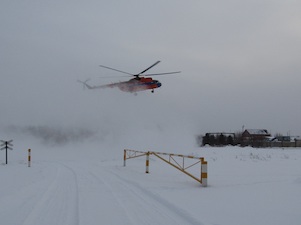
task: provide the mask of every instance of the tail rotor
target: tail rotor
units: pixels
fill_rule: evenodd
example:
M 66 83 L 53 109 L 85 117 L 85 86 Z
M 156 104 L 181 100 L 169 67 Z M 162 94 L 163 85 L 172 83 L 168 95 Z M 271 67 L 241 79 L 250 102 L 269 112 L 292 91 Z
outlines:
M 91 79 L 88 79 L 84 81 L 77 80 L 78 82 L 83 84 L 83 90 L 86 90 L 84 89 L 89 88 L 89 85 L 86 83 Z

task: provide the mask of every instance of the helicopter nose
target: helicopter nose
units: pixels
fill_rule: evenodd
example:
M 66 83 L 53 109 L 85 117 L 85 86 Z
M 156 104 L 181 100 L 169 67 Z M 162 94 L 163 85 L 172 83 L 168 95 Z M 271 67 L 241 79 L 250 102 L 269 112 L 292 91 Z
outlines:
M 159 82 L 157 82 L 157 87 L 161 87 L 163 85 Z

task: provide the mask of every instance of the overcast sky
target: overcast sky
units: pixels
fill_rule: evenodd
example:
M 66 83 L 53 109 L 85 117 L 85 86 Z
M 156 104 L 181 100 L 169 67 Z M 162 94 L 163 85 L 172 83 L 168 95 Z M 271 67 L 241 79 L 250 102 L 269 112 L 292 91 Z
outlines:
M 266 129 L 273 134 L 278 133 L 296 135 L 301 135 L 301 75 L 301 2 L 296 0 L 250 0 L 240 1 L 236 0 L 224 1 L 217 0 L 203 1 L 154 0 L 150 1 L 133 0 L 123 1 L 112 0 L 108 1 L 96 0 L 74 1 L 69 0 L 55 1 L 42 1 L 30 0 L 22 1 L 0 0 L 0 72 L 1 76 L 0 101 L 0 126 L 38 126 L 83 127 L 99 129 L 113 138 L 130 133 L 134 136 L 147 134 L 149 139 L 171 132 L 190 135 L 208 132 L 230 132 L 241 131 L 242 127 Z M 90 79 L 89 84 L 97 85 L 126 80 L 124 78 L 100 79 L 101 76 L 117 76 L 117 72 L 107 70 L 98 66 L 100 64 L 137 74 L 158 60 L 162 61 L 149 72 L 183 71 L 181 74 L 157 77 L 162 83 L 162 87 L 155 90 L 154 95 L 149 91 L 139 93 L 138 96 L 115 89 L 101 90 L 83 90 L 82 85 L 76 81 Z

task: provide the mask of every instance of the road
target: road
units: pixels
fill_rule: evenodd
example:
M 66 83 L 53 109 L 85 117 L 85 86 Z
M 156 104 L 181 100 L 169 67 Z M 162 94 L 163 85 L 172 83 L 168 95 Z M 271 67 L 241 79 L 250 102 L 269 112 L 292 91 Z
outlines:
M 202 224 L 186 212 L 180 207 L 171 203 L 151 190 L 141 186 L 138 182 L 128 177 L 122 176 L 123 167 L 108 165 L 104 165 L 100 162 L 91 161 L 84 163 L 80 163 L 73 161 L 42 161 L 32 166 L 32 172 L 26 172 L 23 176 L 24 182 L 12 181 L 10 186 L 8 183 L 5 190 L 7 194 L 0 197 L 0 205 L 5 207 L 0 207 L 0 217 L 4 224 L 9 225 L 78 225 L 111 224 L 138 225 L 148 224 L 167 225 L 169 224 L 178 225 L 188 224 L 197 225 Z M 11 172 L 11 176 L 18 176 L 18 169 L 25 168 L 24 165 L 16 165 L 17 169 Z

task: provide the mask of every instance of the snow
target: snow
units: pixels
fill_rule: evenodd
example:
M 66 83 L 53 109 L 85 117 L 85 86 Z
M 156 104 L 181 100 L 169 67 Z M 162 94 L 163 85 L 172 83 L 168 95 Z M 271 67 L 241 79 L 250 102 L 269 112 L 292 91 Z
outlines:
M 8 165 L 5 165 L 5 151 L 0 151 L 0 214 L 1 224 L 10 225 L 83 225 L 106 224 L 126 224 L 131 225 L 156 224 L 169 225 L 182 224 L 239 225 L 280 225 L 284 224 L 297 225 L 301 224 L 301 192 L 301 148 L 271 148 L 261 149 L 233 147 L 208 147 L 177 150 L 178 153 L 203 157 L 208 161 L 208 187 L 204 188 L 197 182 L 154 156 L 150 156 L 150 174 L 145 174 L 145 156 L 128 160 L 125 168 L 123 164 L 123 147 L 114 144 L 106 145 L 100 143 L 57 146 L 51 146 L 34 143 L 29 140 L 14 140 L 14 150 L 8 152 Z M 27 148 L 31 142 L 31 156 L 32 160 L 31 167 L 27 167 Z M 172 149 L 162 149 L 162 152 L 173 152 Z M 195 173 L 199 173 L 199 167 L 195 167 Z M 141 151 L 145 149 L 135 149 Z
M 268 135 L 268 131 L 264 129 L 246 129 L 247 132 L 252 135 Z

